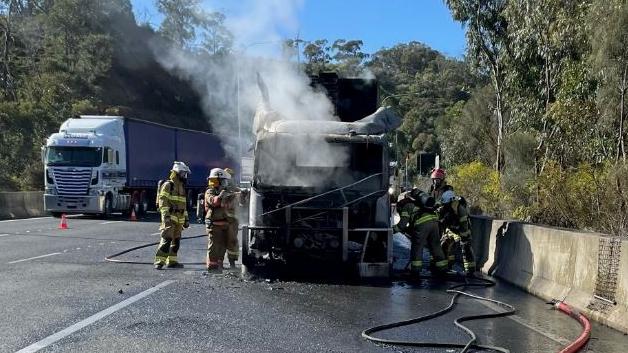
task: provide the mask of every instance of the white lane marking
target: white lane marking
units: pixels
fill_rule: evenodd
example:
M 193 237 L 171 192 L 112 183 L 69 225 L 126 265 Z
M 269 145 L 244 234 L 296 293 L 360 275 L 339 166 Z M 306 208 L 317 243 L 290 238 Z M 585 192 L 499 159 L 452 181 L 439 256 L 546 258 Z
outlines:
M 161 233 L 162 232 L 158 232 L 150 234 L 151 235 L 160 235 Z
M 525 327 L 554 341 L 562 345 L 568 345 L 571 341 L 563 337 L 553 334 L 533 325 L 521 317 L 517 315 L 511 315 L 506 317 Z M 482 301 L 477 301 L 486 307 L 498 312 L 504 311 L 498 306 L 490 302 Z
M 101 225 L 116 223 L 123 222 L 121 221 L 108 221 L 99 223 Z
M 117 311 L 142 299 L 164 287 L 175 282 L 174 280 L 167 280 L 134 296 L 97 313 L 79 322 L 47 337 L 35 343 L 16 352 L 17 353 L 32 353 L 44 348 L 80 330 L 85 327 L 90 325 L 105 317 L 110 315 Z
M 62 254 L 58 252 L 54 252 L 56 253 L 52 253 L 44 255 L 34 257 L 23 259 L 8 262 L 8 264 L 13 264 L 26 261 L 42 258 L 52 256 Z
M 2 237 L 10 235 L 11 234 L 0 234 L 0 237 Z
M 42 217 L 28 218 L 20 219 L 4 220 L 0 221 L 0 223 L 9 222 L 27 221 L 37 220 L 44 219 L 49 219 L 53 218 L 49 216 L 47 217 Z

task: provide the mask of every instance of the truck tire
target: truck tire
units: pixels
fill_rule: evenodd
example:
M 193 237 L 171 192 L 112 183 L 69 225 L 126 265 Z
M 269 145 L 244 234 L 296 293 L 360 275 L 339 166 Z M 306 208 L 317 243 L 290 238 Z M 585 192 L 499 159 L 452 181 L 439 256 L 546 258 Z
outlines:
M 61 212 L 51 212 L 51 216 L 55 218 L 61 218 L 62 214 Z
M 108 218 L 112 215 L 113 211 L 113 200 L 111 194 L 107 194 L 105 198 L 104 211 L 103 209 L 102 217 L 104 218 Z
M 194 195 L 198 194 L 194 192 L 195 191 L 191 189 L 189 190 L 188 190 L 186 195 L 187 209 L 190 214 L 191 214 L 194 208 L 196 197 L 195 199 Z
M 140 194 L 139 201 L 139 208 L 138 212 L 140 216 L 146 215 L 149 206 L 148 201 L 147 192 L 143 190 Z

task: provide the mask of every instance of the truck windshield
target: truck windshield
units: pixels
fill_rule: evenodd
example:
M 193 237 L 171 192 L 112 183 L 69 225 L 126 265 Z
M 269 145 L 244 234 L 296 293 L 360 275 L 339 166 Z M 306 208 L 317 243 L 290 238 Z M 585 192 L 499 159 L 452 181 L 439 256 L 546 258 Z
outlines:
M 92 167 L 98 167 L 102 162 L 102 148 L 88 147 L 67 147 L 53 146 L 48 148 L 46 156 L 46 164 L 50 166 L 69 166 Z

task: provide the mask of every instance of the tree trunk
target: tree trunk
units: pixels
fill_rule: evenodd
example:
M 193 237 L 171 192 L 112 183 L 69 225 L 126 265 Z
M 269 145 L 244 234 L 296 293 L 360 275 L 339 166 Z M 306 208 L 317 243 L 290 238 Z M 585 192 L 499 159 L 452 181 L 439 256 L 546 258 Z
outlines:
M 13 0 L 9 2 L 7 14 L 5 17 L 5 26 L 3 40 L 2 65 L 3 63 L 2 72 L 2 82 L 6 97 L 10 98 L 13 100 L 17 99 L 13 85 L 13 80 L 11 72 L 11 68 L 9 64 L 10 57 L 11 33 L 11 17 L 15 5 Z
M 495 79 L 496 99 L 496 113 L 498 126 L 497 129 L 497 139 L 495 169 L 500 174 L 503 162 L 501 157 L 502 153 L 503 137 L 504 127 L 502 107 L 502 98 L 501 85 L 497 78 Z
M 626 155 L 624 139 L 624 132 L 625 110 L 624 108 L 625 104 L 625 96 L 627 88 L 627 81 L 626 83 L 627 75 L 627 68 L 625 64 L 624 67 L 621 84 L 620 85 L 620 102 L 619 127 L 617 144 L 616 155 L 616 162 L 619 160 L 620 152 L 624 163 L 626 162 Z

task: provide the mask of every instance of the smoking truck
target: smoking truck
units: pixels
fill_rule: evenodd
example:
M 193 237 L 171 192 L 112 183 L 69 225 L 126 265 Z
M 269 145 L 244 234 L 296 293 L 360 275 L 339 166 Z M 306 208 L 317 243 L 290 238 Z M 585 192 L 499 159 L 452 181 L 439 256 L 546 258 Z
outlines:
M 207 173 L 211 168 L 228 166 L 238 169 L 227 157 L 221 139 L 215 134 L 179 128 L 127 117 L 83 115 L 77 118 L 70 118 L 61 125 L 59 131 L 51 135 L 42 149 L 42 160 L 44 164 L 45 178 L 44 208 L 54 216 L 59 216 L 63 213 L 77 213 L 107 216 L 115 212 L 135 212 L 140 215 L 154 207 L 158 180 L 166 179 L 174 161 L 183 161 L 191 168 L 191 174 L 187 182 L 188 198 L 191 208 L 196 194 L 205 190 Z
M 363 277 L 388 277 L 392 267 L 392 235 L 390 197 L 389 192 L 391 168 L 386 133 L 398 127 L 401 121 L 395 113 L 385 108 L 376 109 L 377 99 L 376 82 L 354 79 L 341 79 L 332 77 L 319 77 L 341 121 L 304 121 L 285 119 L 272 112 L 258 115 L 256 140 L 254 145 L 253 176 L 249 199 L 249 219 L 242 231 L 242 251 L 243 271 L 248 272 L 269 264 L 284 264 L 294 268 L 323 268 L 355 270 Z

